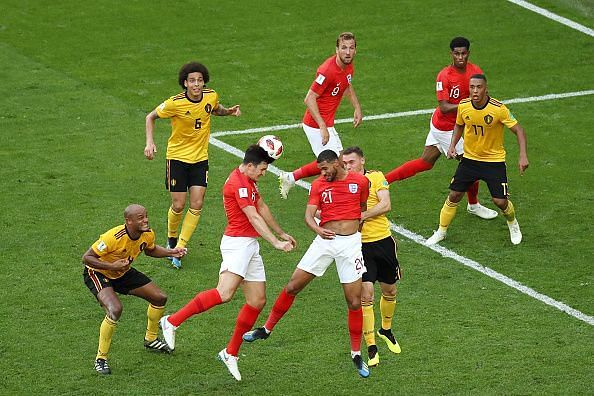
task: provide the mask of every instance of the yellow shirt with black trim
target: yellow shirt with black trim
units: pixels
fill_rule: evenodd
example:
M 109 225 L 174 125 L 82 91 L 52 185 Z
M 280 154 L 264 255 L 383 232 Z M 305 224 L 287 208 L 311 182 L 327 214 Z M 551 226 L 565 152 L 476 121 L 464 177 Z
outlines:
M 141 233 L 140 237 L 135 240 L 131 239 L 124 224 L 111 229 L 100 236 L 98 240 L 93 244 L 91 248 L 99 257 L 101 261 L 112 263 L 121 259 L 128 259 L 131 264 L 139 255 L 146 248 L 153 249 L 155 245 L 155 234 L 153 230 Z M 111 279 L 116 279 L 124 275 L 129 269 L 117 271 L 110 270 L 97 269 L 87 266 L 89 268 L 101 273 Z
M 203 98 L 199 101 L 194 101 L 188 98 L 185 91 L 166 100 L 156 108 L 156 112 L 159 118 L 171 118 L 172 132 L 168 140 L 166 158 L 169 160 L 177 160 L 192 164 L 201 161 L 208 159 L 208 149 L 211 121 L 211 113 L 219 105 L 219 99 L 218 95 L 214 90 L 203 88 Z
M 489 98 L 486 104 L 480 109 L 475 107 L 470 99 L 466 99 L 461 101 L 458 106 L 456 122 L 459 125 L 464 125 L 464 157 L 474 160 L 488 162 L 505 162 L 506 152 L 503 145 L 504 141 L 504 126 L 510 128 L 516 125 L 517 121 L 506 106 L 502 103 L 495 99 Z
M 372 242 L 383 239 L 391 235 L 388 218 L 384 215 L 381 215 L 365 220 L 361 231 L 363 243 Z M 369 181 L 369 195 L 367 201 L 367 210 L 379 204 L 378 191 L 385 190 L 389 190 L 389 185 L 383 173 L 379 171 L 367 170 L 366 169 L 365 174 Z

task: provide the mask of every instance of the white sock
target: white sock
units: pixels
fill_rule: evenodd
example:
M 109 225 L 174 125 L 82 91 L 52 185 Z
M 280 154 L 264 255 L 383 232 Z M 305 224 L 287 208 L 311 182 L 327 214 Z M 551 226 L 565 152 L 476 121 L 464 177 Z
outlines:
M 358 351 L 352 351 L 351 349 L 351 357 L 354 358 L 355 356 L 359 356 L 361 355 L 361 351 L 360 350 Z
M 295 183 L 295 179 L 293 173 L 294 172 L 289 172 L 288 174 L 288 178 L 291 183 Z
M 267 333 L 265 334 L 269 334 L 272 332 L 265 327 L 263 327 L 265 332 Z

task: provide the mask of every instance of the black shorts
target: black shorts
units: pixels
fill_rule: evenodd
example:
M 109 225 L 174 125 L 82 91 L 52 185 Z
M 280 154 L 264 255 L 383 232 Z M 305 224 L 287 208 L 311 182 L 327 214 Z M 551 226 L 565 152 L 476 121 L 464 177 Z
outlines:
M 508 194 L 508 186 L 505 162 L 488 162 L 472 160 L 463 157 L 449 186 L 450 190 L 461 192 L 466 192 L 471 185 L 477 180 L 481 180 L 485 181 L 489 189 L 491 196 L 495 198 L 507 198 Z
M 113 287 L 114 291 L 120 294 L 129 294 L 130 291 L 143 286 L 151 282 L 151 279 L 143 273 L 132 267 L 122 276 L 116 279 L 110 279 L 96 270 L 90 269 L 85 266 L 84 268 L 83 275 L 84 283 L 95 296 L 103 289 L 109 287 Z
M 391 236 L 377 241 L 362 243 L 362 252 L 367 272 L 363 273 L 362 282 L 371 282 L 373 283 L 377 281 L 388 284 L 394 284 L 397 280 L 401 279 L 401 272 L 396 252 L 396 243 L 393 237 Z
M 209 165 L 207 160 L 202 161 L 192 164 L 177 160 L 166 160 L 166 171 L 165 186 L 168 191 L 173 192 L 187 192 L 191 186 L 200 186 L 207 187 Z

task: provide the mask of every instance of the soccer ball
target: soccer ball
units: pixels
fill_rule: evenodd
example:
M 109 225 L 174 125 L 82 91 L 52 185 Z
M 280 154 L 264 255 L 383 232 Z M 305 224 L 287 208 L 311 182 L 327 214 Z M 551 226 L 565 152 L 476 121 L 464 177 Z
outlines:
M 260 138 L 257 144 L 267 152 L 268 156 L 274 160 L 277 160 L 282 155 L 284 147 L 280 139 L 273 135 L 265 135 Z

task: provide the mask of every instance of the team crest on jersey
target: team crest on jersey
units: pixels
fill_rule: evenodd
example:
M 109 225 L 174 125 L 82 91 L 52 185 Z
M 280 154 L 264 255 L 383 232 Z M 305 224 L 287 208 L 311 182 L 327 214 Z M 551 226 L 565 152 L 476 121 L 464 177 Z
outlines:
M 490 114 L 486 114 L 488 115 L 484 116 L 484 120 L 487 125 L 489 125 L 493 122 L 493 118 Z
M 352 76 L 353 75 L 349 74 L 345 77 L 347 77 L 347 80 L 349 84 L 351 84 L 352 78 Z
M 207 103 L 204 109 L 205 109 L 205 113 L 206 111 L 209 115 L 211 113 L 212 109 L 212 105 L 209 103 Z
M 358 184 L 354 183 L 349 183 L 349 191 L 352 193 L 357 193 L 358 191 Z
M 317 84 L 322 85 L 325 79 L 325 76 L 323 74 L 319 74 L 315 81 Z

